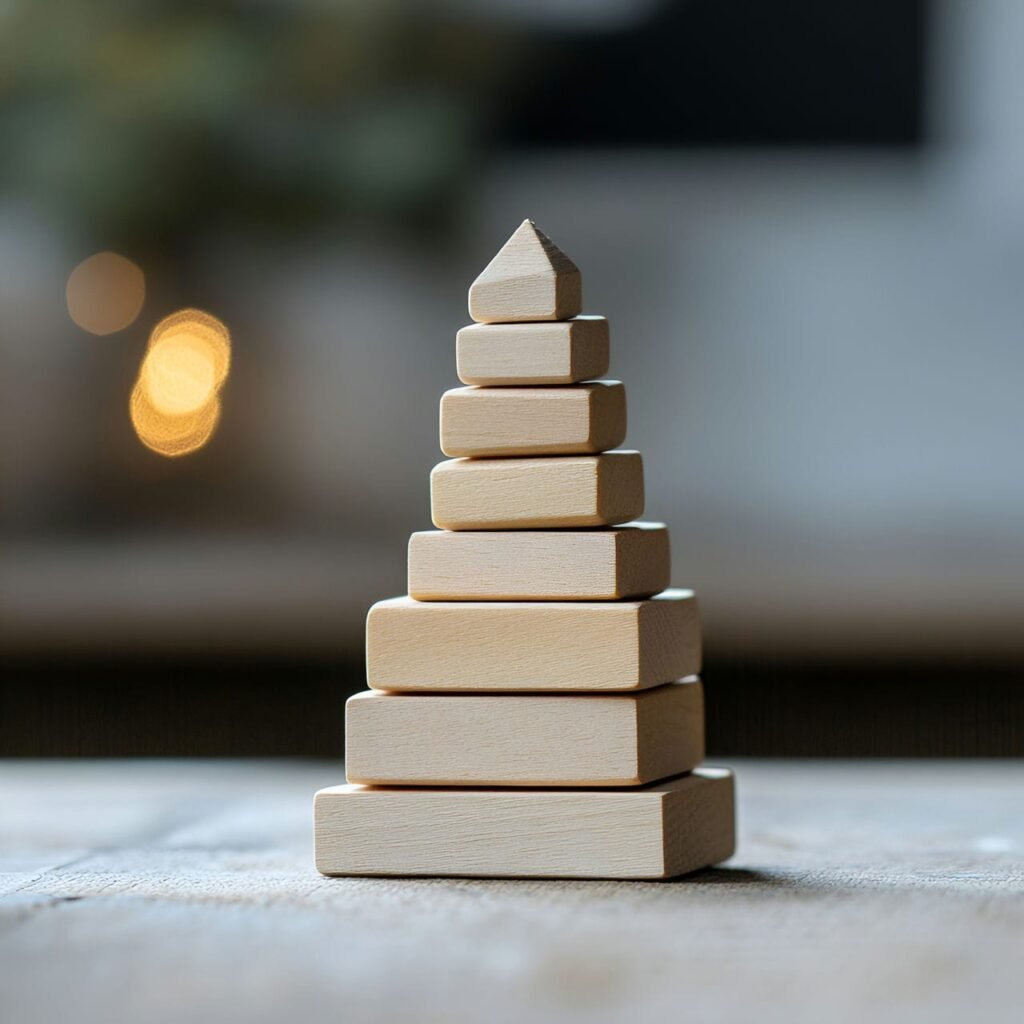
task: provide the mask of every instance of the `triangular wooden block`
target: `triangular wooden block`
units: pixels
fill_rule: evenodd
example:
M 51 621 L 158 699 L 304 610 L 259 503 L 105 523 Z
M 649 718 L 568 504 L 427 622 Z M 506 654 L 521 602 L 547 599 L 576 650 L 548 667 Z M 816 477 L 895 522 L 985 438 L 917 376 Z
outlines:
M 580 272 L 570 259 L 541 232 L 531 220 L 527 219 L 519 227 L 472 284 L 469 291 L 469 311 L 473 320 L 479 323 L 493 323 L 564 320 L 578 315 L 582 308 Z

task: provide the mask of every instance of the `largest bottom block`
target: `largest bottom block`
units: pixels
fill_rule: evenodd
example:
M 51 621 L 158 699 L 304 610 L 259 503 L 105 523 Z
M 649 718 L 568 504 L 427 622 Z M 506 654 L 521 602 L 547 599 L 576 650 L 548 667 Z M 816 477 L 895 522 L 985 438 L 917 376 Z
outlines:
M 318 791 L 314 804 L 316 865 L 326 875 L 521 877 L 651 879 L 674 877 L 725 860 L 735 851 L 733 775 L 725 769 L 704 768 L 660 783 L 620 790 L 578 789 L 574 790 L 382 788 L 344 785 Z

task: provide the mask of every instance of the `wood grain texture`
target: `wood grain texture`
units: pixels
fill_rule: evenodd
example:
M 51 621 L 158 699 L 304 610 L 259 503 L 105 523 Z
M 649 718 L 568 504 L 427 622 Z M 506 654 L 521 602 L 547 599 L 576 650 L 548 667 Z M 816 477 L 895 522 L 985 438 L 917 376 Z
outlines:
M 0 775 L 0 1001 L 10 1024 L 164 1024 L 171 1021 L 240 1024 L 400 1022 L 582 1024 L 756 1020 L 757 1024 L 960 1024 L 975 1020 L 1007 1024 L 1020 1018 L 1020 952 L 1024 887 L 1024 760 L 741 760 L 736 767 L 740 847 L 726 865 L 675 882 L 364 878 L 325 878 L 314 871 L 311 793 L 343 779 L 341 760 L 5 760 Z
M 701 630 L 697 598 L 690 590 L 667 590 L 648 600 L 583 602 L 423 602 L 405 596 L 383 601 L 372 606 L 366 620 L 366 665 L 368 685 L 375 689 L 402 692 L 465 692 L 626 691 L 646 688 L 701 672 Z
M 464 384 L 481 386 L 542 385 L 570 384 L 599 378 L 608 372 L 610 347 L 608 321 L 603 316 L 581 315 L 568 320 L 544 323 L 476 324 L 464 327 L 457 332 L 456 355 L 458 377 Z
M 435 465 L 430 478 L 432 520 L 436 527 L 448 530 L 487 530 L 605 526 L 627 522 L 642 515 L 644 508 L 644 486 L 642 458 L 637 451 L 616 451 L 594 456 L 565 456 L 495 459 L 455 459 Z
M 501 531 L 469 532 L 423 531 L 411 535 L 408 552 L 408 595 L 418 600 L 480 601 L 493 600 L 610 600 L 651 596 L 667 587 L 670 573 L 669 533 L 663 524 L 639 522 L 613 528 L 582 531 Z
M 411 789 L 340 786 L 318 791 L 314 803 L 316 867 L 328 875 L 370 875 L 652 879 L 673 877 L 729 858 L 735 849 L 733 779 L 725 769 L 701 769 L 666 782 L 628 790 Z
M 704 757 L 704 708 L 701 682 L 693 678 L 630 694 L 492 695 L 457 695 L 387 694 L 368 690 L 350 697 L 346 705 L 346 769 L 348 782 L 372 785 L 585 787 L 628 786 L 644 784 L 693 770 Z
M 578 315 L 582 307 L 582 289 L 580 272 L 573 262 L 527 218 L 516 230 L 469 288 L 469 314 L 474 321 L 486 323 L 498 322 L 563 320 Z
M 587 454 L 601 452 L 621 446 L 626 434 L 626 389 L 618 381 L 598 381 L 561 387 L 456 388 L 443 393 L 440 405 L 440 446 L 445 455 L 456 457 L 485 457 Z

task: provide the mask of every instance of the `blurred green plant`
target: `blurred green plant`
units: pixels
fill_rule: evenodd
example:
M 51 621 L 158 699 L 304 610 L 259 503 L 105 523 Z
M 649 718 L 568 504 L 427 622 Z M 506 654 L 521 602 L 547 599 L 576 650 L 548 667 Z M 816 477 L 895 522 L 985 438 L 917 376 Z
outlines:
M 504 31 L 435 3 L 286 1 L 198 3 L 169 0 L 9 0 L 0 10 L 5 53 L 0 66 L 0 128 L 5 145 L 0 161 L 0 188 L 33 197 L 96 238 L 167 246 L 208 225 L 232 221 L 285 231 L 328 219 L 404 225 L 445 215 L 479 160 L 491 101 L 499 98 L 516 49 Z

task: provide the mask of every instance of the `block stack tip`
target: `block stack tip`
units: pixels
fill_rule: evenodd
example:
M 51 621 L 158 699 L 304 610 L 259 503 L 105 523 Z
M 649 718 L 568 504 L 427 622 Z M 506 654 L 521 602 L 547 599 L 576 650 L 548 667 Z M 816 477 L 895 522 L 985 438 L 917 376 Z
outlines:
M 582 288 L 580 272 L 574 263 L 529 219 L 525 219 L 475 280 L 469 290 L 469 314 L 476 323 L 497 323 L 565 320 L 579 314 L 582 309 Z

